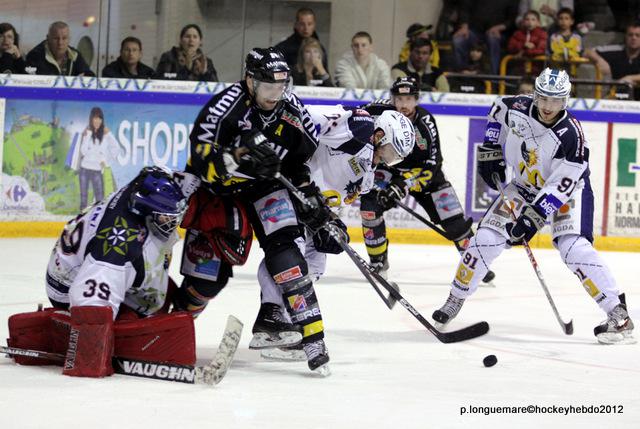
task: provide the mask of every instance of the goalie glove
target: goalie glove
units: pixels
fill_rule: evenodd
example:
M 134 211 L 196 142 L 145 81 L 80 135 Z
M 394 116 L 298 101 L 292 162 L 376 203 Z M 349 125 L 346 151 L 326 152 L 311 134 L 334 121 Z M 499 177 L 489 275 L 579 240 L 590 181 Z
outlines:
M 402 200 L 406 195 L 406 184 L 404 178 L 400 177 L 394 177 L 385 189 L 381 189 L 378 193 L 377 197 L 377 201 L 382 210 L 386 211 L 396 206 L 398 201 Z

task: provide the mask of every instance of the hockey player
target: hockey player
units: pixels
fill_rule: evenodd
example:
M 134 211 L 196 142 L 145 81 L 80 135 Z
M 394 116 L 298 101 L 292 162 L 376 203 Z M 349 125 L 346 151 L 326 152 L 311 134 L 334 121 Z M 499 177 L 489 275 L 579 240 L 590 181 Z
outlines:
M 404 115 L 391 110 L 383 112 L 375 119 L 365 110 L 339 106 L 308 106 L 308 110 L 314 120 L 319 138 L 319 146 L 309 163 L 313 182 L 318 185 L 336 215 L 332 221 L 346 233 L 346 226 L 338 217 L 342 208 L 355 202 L 361 194 L 369 193 L 374 181 L 374 170 L 377 165 L 393 166 L 398 163 L 411 152 L 415 141 L 415 132 L 412 124 Z M 326 264 L 326 253 L 337 254 L 342 252 L 342 248 L 329 234 L 324 228 L 315 231 L 307 230 L 304 252 L 311 278 L 315 281 L 323 275 Z M 281 308 L 284 304 L 275 284 L 267 271 L 263 260 L 257 273 L 262 292 L 262 304 Z M 279 350 L 266 349 L 262 353 L 263 357 L 288 360 L 296 360 L 300 352 L 295 352 L 296 347 Z M 264 340 L 254 336 L 254 340 Z
M 553 241 L 567 267 L 575 274 L 593 299 L 607 315 L 607 320 L 593 330 L 599 342 L 607 344 L 632 342 L 633 324 L 628 314 L 624 300 L 608 267 L 593 247 L 593 196 L 589 176 L 589 149 L 579 122 L 566 109 L 571 87 L 568 74 L 563 70 L 547 68 L 537 77 L 533 96 L 504 97 L 495 102 L 489 113 L 484 143 L 479 149 L 478 168 L 480 175 L 491 188 L 497 189 L 491 177 L 496 173 L 503 183 L 506 179 L 506 165 L 510 167 L 515 177 L 503 188 L 517 216 L 517 222 L 512 222 L 508 211 L 499 197 L 494 201 L 482 219 L 477 233 L 462 256 L 452 283 L 452 288 L 446 303 L 433 313 L 434 320 L 445 324 L 457 315 L 466 299 L 475 292 L 480 278 L 485 275 L 491 264 L 505 248 L 531 239 L 550 218 Z
M 145 167 L 133 181 L 102 201 L 91 206 L 67 223 L 51 254 L 46 273 L 46 292 L 55 309 L 11 316 L 9 321 L 11 346 L 68 353 L 63 372 L 67 375 L 99 377 L 112 374 L 111 359 L 114 348 L 118 356 L 150 360 L 160 360 L 193 365 L 195 358 L 195 347 L 192 318 L 187 314 L 173 314 L 138 320 L 136 319 L 168 310 L 165 303 L 170 283 L 168 269 L 173 246 L 179 238 L 176 229 L 186 209 L 186 197 L 171 173 L 157 167 Z M 27 358 L 15 358 L 21 363 L 42 364 Z M 115 318 L 130 320 L 114 326 Z M 162 339 L 152 340 L 162 332 Z
M 396 202 L 405 197 L 408 192 L 425 210 L 434 223 L 441 225 L 448 238 L 452 240 L 459 252 L 463 252 L 473 234 L 471 227 L 472 219 L 464 217 L 463 209 L 451 184 L 447 181 L 442 168 L 442 157 L 438 131 L 434 117 L 425 109 L 418 105 L 419 89 L 414 79 L 409 77 L 401 77 L 394 82 L 390 90 L 392 100 L 374 102 L 363 108 L 373 115 L 378 115 L 386 110 L 396 110 L 411 119 L 416 131 L 416 141 L 412 153 L 394 167 L 382 166 L 376 170 L 376 185 L 380 191 L 367 193 L 361 200 L 361 211 L 364 239 L 372 266 L 376 267 L 379 274 L 386 278 L 386 273 L 389 268 L 388 255 L 388 241 L 383 213 L 396 206 Z M 496 276 L 490 270 L 482 281 L 489 282 Z
M 204 106 L 195 122 L 190 138 L 191 150 L 187 170 L 202 179 L 203 185 L 218 195 L 233 195 L 235 203 L 243 206 L 265 255 L 265 267 L 283 295 L 289 315 L 296 326 L 283 319 L 280 313 L 262 305 L 252 331 L 283 334 L 283 344 L 302 342 L 310 369 L 314 370 L 325 364 L 329 358 L 323 341 L 324 333 L 318 304 L 306 262 L 301 251 L 304 241 L 304 226 L 316 230 L 330 219 L 330 213 L 316 185 L 311 181 L 309 168 L 306 163 L 316 150 L 318 142 L 313 122 L 300 100 L 290 92 L 291 82 L 290 70 L 280 52 L 272 48 L 253 48 L 246 57 L 245 78 L 217 94 Z M 191 307 L 203 306 L 227 284 L 231 271 L 228 261 L 223 259 L 204 267 L 194 265 L 181 269 L 185 277 L 179 293 L 182 302 Z M 313 208 L 306 207 L 292 197 L 284 186 L 275 178 L 278 173 L 285 177 L 309 199 L 315 203 Z M 198 215 L 203 216 L 207 214 L 204 210 Z

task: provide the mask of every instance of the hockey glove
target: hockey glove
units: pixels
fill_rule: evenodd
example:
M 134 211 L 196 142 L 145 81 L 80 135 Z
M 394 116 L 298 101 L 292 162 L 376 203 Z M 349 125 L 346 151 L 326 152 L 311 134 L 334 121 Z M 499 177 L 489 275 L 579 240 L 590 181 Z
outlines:
M 325 203 L 324 197 L 317 186 L 312 181 L 312 183 L 298 187 L 298 190 L 301 191 L 310 204 L 310 205 L 303 203 L 296 198 L 292 198 L 295 206 L 299 221 L 307 227 L 314 233 L 320 229 L 326 223 L 331 219 L 332 214 L 329 208 Z
M 280 159 L 269 145 L 265 136 L 260 131 L 252 130 L 241 137 L 241 147 L 245 149 L 245 153 L 241 155 L 238 170 L 243 173 L 258 178 L 273 178 L 280 170 Z
M 313 237 L 313 242 L 316 250 L 321 253 L 340 254 L 344 250 L 335 239 L 325 228 L 320 228 Z M 347 244 L 350 240 L 348 235 L 346 226 L 338 217 L 329 222 L 344 232 L 343 237 L 345 237 Z
M 499 175 L 501 183 L 506 181 L 506 163 L 503 155 L 502 148 L 499 144 L 488 144 L 486 143 L 477 147 L 477 162 L 478 172 L 487 185 L 494 190 L 498 190 L 492 179 L 492 174 L 496 173 Z
M 386 211 L 396 206 L 398 202 L 406 196 L 406 184 L 404 178 L 400 177 L 394 177 L 385 189 L 382 189 L 378 192 L 377 199 L 378 204 L 383 211 Z
M 506 223 L 506 229 L 510 237 L 508 241 L 509 245 L 521 245 L 523 241 L 529 242 L 538 231 L 544 226 L 546 219 L 545 215 L 540 213 L 532 206 L 526 205 L 517 219 L 515 223 Z

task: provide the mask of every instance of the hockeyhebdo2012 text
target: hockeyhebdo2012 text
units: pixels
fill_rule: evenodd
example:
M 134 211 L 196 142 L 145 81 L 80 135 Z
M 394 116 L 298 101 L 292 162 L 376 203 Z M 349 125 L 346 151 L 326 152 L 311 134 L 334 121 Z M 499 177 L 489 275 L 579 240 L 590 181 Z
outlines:
M 476 406 L 470 405 L 460 407 L 460 415 L 471 414 L 482 414 L 486 415 L 499 414 L 559 414 L 563 415 L 576 414 L 624 414 L 624 409 L 623 405 L 567 405 L 559 406 L 555 405 L 547 406 L 532 405 L 524 406 Z

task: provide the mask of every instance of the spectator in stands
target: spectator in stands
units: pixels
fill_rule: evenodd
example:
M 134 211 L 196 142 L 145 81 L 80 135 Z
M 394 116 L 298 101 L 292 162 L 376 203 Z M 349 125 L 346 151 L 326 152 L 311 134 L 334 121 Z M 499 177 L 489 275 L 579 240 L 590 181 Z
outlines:
M 458 71 L 466 68 L 469 48 L 481 40 L 485 40 L 489 53 L 492 74 L 498 74 L 501 55 L 501 46 L 506 34 L 513 28 L 517 10 L 517 4 L 512 0 L 462 0 L 460 8 L 460 26 L 453 36 L 455 66 Z
M 369 33 L 361 31 L 356 33 L 352 38 L 351 46 L 352 52 L 345 53 L 341 59 L 337 63 L 335 76 L 337 81 L 338 86 L 349 88 L 384 89 L 388 89 L 391 84 L 390 71 L 389 65 L 383 60 L 373 53 L 372 39 Z
M 424 25 L 419 23 L 415 23 L 407 28 L 406 35 L 407 39 L 404 44 L 399 55 L 399 62 L 403 62 L 408 60 L 410 52 L 410 43 L 420 38 L 425 39 L 430 41 L 432 46 L 432 53 L 430 63 L 433 67 L 439 67 L 440 57 L 438 46 L 437 42 L 431 38 L 431 36 L 428 31 L 432 28 L 432 25 Z
M 324 55 L 320 42 L 314 38 L 310 37 L 302 41 L 299 52 L 297 62 L 293 68 L 292 73 L 293 84 L 304 86 L 315 86 L 334 87 L 331 78 L 323 63 Z
M 151 79 L 155 73 L 153 69 L 140 61 L 143 54 L 141 41 L 135 37 L 128 37 L 122 40 L 121 45 L 120 55 L 117 60 L 107 65 L 102 71 L 102 77 L 120 78 Z
M 199 26 L 195 24 L 188 24 L 181 29 L 179 46 L 175 46 L 170 50 L 163 53 L 156 69 L 156 78 L 161 79 L 195 81 L 218 81 L 217 72 L 211 59 L 204 54 L 201 48 L 203 39 L 202 32 Z
M 56 21 L 50 25 L 47 35 L 45 40 L 35 47 L 27 54 L 25 71 L 30 74 L 45 75 L 84 76 L 95 76 L 83 58 L 79 51 L 69 45 L 70 35 L 70 31 L 67 24 L 60 21 Z
M 640 99 L 640 93 L 639 89 L 640 79 L 640 22 L 635 22 L 627 27 L 625 35 L 624 46 L 609 46 L 597 47 L 586 51 L 586 57 L 594 61 L 602 72 L 604 77 L 630 83 L 635 87 L 634 92 L 634 99 Z
M 560 9 L 567 8 L 574 10 L 574 0 L 520 0 L 518 8 L 518 15 L 516 19 L 516 25 L 521 26 L 526 13 L 531 10 L 537 11 L 540 15 L 540 24 L 542 28 L 549 30 L 550 33 L 558 30 L 555 27 L 556 16 Z
M 518 57 L 526 57 L 531 58 L 536 56 L 545 54 L 548 36 L 546 31 L 540 27 L 539 13 L 534 10 L 530 10 L 524 16 L 521 29 L 516 30 L 509 40 L 507 52 Z
M 555 62 L 566 62 L 570 60 L 575 60 L 581 57 L 583 51 L 582 38 L 580 34 L 573 30 L 574 20 L 573 10 L 567 8 L 561 8 L 557 14 L 556 26 L 559 30 L 549 36 L 549 51 L 551 56 L 551 60 Z
M 525 75 L 521 80 L 517 89 L 516 95 L 517 94 L 533 94 L 534 90 L 534 82 L 535 82 L 534 78 L 530 75 Z
M 429 91 L 450 92 L 449 83 L 439 68 L 432 67 L 429 62 L 432 51 L 432 47 L 429 41 L 424 39 L 418 39 L 411 43 L 410 57 L 407 61 L 398 63 L 393 66 L 391 72 L 392 79 L 407 76 L 414 78 L 418 84 L 420 91 Z
M 310 38 L 314 38 L 319 41 L 316 31 L 316 19 L 314 11 L 311 8 L 303 7 L 296 12 L 296 20 L 294 26 L 294 32 L 286 39 L 275 46 L 284 56 L 286 61 L 292 70 L 296 66 L 299 52 L 303 40 Z M 321 44 L 323 55 L 323 67 L 328 70 L 327 54 L 326 50 Z
M 483 44 L 479 43 L 470 47 L 469 53 L 468 64 L 466 68 L 460 71 L 463 73 L 468 74 L 486 74 L 490 73 L 490 66 L 486 54 L 486 48 Z
M 11 23 L 0 23 L 0 73 L 4 73 L 21 74 L 25 73 L 25 61 L 19 49 L 19 36 Z

